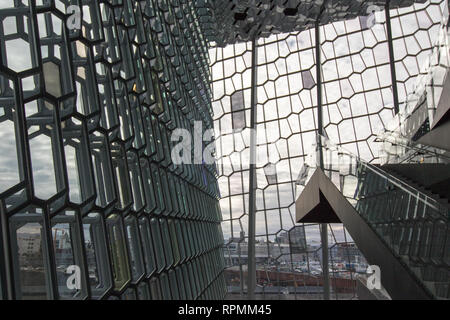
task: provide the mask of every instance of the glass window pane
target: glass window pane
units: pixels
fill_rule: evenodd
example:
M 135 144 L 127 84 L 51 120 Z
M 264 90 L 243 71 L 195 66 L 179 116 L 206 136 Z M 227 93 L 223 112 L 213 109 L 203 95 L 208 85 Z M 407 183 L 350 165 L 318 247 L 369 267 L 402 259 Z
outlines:
M 108 256 L 108 249 L 105 236 L 104 224 L 102 216 L 98 213 L 89 213 L 83 220 L 83 227 L 84 243 L 87 261 L 89 278 L 89 282 L 91 289 L 92 298 L 101 298 L 112 285 L 112 281 Z
M 109 247 L 111 254 L 114 284 L 114 289 L 120 292 L 131 279 L 130 266 L 128 256 L 126 240 L 123 228 L 122 220 L 117 214 L 113 214 L 106 220 L 106 224 L 109 240 Z
M 150 227 L 148 219 L 144 217 L 139 219 L 139 227 L 143 248 L 144 258 L 147 277 L 151 276 L 156 270 L 156 260 L 154 251 L 154 247 L 151 236 Z
M 58 287 L 58 294 L 61 299 L 82 299 L 88 294 L 85 285 L 86 281 L 83 270 L 84 268 L 81 263 L 82 259 L 80 232 L 77 221 L 75 211 L 66 210 L 52 218 L 51 223 L 52 223 L 51 234 L 53 245 Z
M 43 225 L 43 211 L 38 208 L 28 208 L 20 213 L 13 215 L 10 219 L 10 229 L 14 268 L 14 280 L 17 299 L 38 300 L 49 299 L 51 295 L 49 282 L 47 250 L 45 238 L 45 231 Z
M 133 282 L 138 281 L 140 277 L 144 275 L 144 264 L 142 254 L 142 247 L 136 217 L 130 216 L 125 219 L 125 225 L 128 244 L 130 255 L 131 268 L 132 274 L 132 278 Z
M 139 300 L 150 300 L 150 295 L 149 286 L 147 282 L 143 282 L 138 286 L 137 290 L 138 292 L 138 296 Z

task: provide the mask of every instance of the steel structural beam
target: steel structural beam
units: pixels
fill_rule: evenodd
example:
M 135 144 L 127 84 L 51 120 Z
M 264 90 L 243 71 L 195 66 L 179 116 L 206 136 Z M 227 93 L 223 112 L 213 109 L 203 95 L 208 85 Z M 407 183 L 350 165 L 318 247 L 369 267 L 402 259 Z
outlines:
M 247 285 L 248 298 L 252 300 L 255 298 L 256 276 L 255 245 L 255 231 L 256 189 L 256 138 L 257 140 L 256 132 L 257 110 L 257 42 L 256 37 L 252 41 L 252 53 L 251 76 L 251 102 L 250 137 L 250 144 L 249 189 L 249 207 L 248 238 L 248 262 Z
M 392 30 L 390 12 L 390 1 L 386 1 L 385 9 L 386 25 L 386 30 L 388 43 L 389 53 L 389 57 L 391 73 L 392 91 L 393 91 L 394 109 L 396 115 L 399 111 L 399 100 L 398 93 L 397 80 L 395 65 L 395 60 L 393 44 Z
M 320 162 L 320 166 L 323 170 L 324 165 L 323 160 L 321 141 L 319 137 L 324 135 L 323 117 L 322 88 L 321 59 L 321 52 L 320 21 L 320 15 L 316 21 L 315 28 L 315 36 L 316 58 L 316 69 L 317 97 L 318 119 L 318 139 L 317 139 L 319 154 Z M 322 257 L 322 263 L 323 285 L 324 288 L 323 293 L 323 297 L 325 301 L 330 299 L 329 279 L 328 260 L 328 225 L 325 223 L 321 223 L 321 235 Z

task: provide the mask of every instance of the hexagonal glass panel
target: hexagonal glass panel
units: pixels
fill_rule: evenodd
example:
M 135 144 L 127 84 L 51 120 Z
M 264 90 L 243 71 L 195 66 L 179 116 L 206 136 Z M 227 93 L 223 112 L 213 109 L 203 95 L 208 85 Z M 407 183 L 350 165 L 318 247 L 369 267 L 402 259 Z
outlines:
M 109 246 L 112 262 L 111 260 L 112 265 L 114 284 L 114 289 L 118 292 L 122 290 L 131 279 L 130 267 L 126 239 L 123 227 L 122 218 L 116 214 L 112 214 L 106 221 L 106 227 L 109 239 Z
M 54 216 L 51 220 L 51 237 L 53 241 L 53 247 L 57 279 L 58 293 L 60 299 L 82 299 L 86 297 L 87 293 L 86 282 L 84 268 L 82 261 L 81 234 L 75 211 L 66 210 Z
M 34 300 L 42 300 L 49 299 L 51 295 L 49 268 L 48 261 L 48 249 L 46 240 L 46 234 L 44 226 L 43 211 L 39 208 L 30 207 L 10 217 L 9 223 L 14 271 L 14 282 L 16 294 L 15 299 Z
M 86 254 L 89 278 L 89 284 L 91 288 L 91 293 L 93 298 L 101 298 L 112 285 L 112 278 L 110 270 L 110 266 L 108 256 L 108 248 L 106 243 L 104 223 L 102 216 L 98 213 L 92 212 L 82 219 L 83 226 L 84 244 Z

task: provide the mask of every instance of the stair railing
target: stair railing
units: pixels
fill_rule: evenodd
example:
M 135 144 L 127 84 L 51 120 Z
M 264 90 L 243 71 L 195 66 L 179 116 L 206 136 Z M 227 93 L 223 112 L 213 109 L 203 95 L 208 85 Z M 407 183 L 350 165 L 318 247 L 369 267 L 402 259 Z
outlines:
M 300 185 L 306 185 L 316 168 L 320 167 L 319 154 L 323 155 L 324 172 L 354 208 L 392 251 L 430 291 L 437 297 L 447 297 L 450 278 L 450 208 L 398 178 L 373 165 L 366 162 L 344 149 L 331 143 L 327 138 L 320 136 L 321 141 L 305 162 L 308 167 L 306 178 L 302 180 Z M 322 153 L 318 152 L 318 146 L 322 145 Z

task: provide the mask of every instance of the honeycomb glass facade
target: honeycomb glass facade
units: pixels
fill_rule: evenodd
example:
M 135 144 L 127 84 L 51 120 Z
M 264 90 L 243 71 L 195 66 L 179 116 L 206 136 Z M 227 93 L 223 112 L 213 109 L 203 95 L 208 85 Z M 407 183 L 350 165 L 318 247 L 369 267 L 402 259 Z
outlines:
M 0 141 L 1 156 L 0 203 L 2 235 L 1 289 L 3 298 L 26 299 L 74 299 L 119 297 L 123 299 L 220 299 L 225 293 L 220 215 L 215 167 L 210 165 L 177 165 L 172 162 L 170 134 L 173 129 L 181 127 L 191 131 L 196 120 L 206 128 L 212 127 L 207 44 L 198 22 L 197 10 L 191 1 L 150 0 L 146 1 L 117 0 L 105 1 L 64 0 L 60 1 L 5 0 L 0 3 Z
M 358 289 L 373 261 L 401 262 L 412 279 L 399 278 L 425 297 L 450 299 L 450 193 L 450 144 L 438 150 L 438 137 L 426 135 L 450 118 L 450 109 L 438 106 L 442 96 L 448 101 L 450 61 L 447 0 L 260 0 L 0 0 L 0 299 L 28 299 L 215 300 L 239 298 L 294 299 L 356 299 L 364 296 Z M 298 201 L 321 169 L 356 213 L 350 224 L 338 219 L 301 222 Z M 403 163 L 411 166 L 427 163 L 443 166 L 417 170 L 431 176 L 420 183 L 381 166 Z M 381 259 L 367 248 L 351 224 L 362 217 L 358 225 L 378 233 L 372 238 L 386 253 Z M 334 210 L 321 190 L 317 191 L 321 212 Z M 406 297 L 387 284 L 391 298 Z M 439 134 L 450 133 L 450 126 Z

